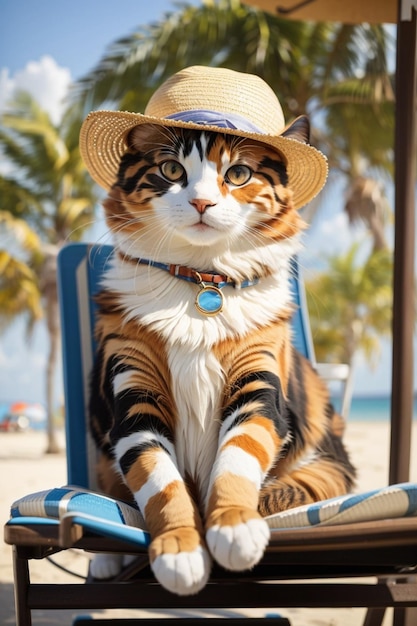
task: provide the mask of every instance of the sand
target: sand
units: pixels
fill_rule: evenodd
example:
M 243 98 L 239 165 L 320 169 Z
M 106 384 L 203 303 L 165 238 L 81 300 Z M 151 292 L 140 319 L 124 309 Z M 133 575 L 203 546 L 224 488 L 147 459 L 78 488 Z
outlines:
M 0 433 L 0 468 L 1 482 L 0 505 L 0 520 L 4 522 L 8 520 L 10 504 L 16 499 L 28 493 L 63 485 L 66 481 L 65 454 L 45 455 L 45 435 L 37 432 L 24 433 Z M 351 422 L 347 427 L 346 440 L 352 459 L 359 471 L 357 491 L 362 491 L 386 485 L 388 480 L 389 430 L 388 424 L 376 422 Z M 365 609 L 281 609 L 276 611 L 289 618 L 292 626 L 354 626 L 362 624 L 365 613 Z M 0 626 L 15 626 L 11 548 L 2 542 L 0 546 Z M 31 567 L 31 577 L 34 582 L 66 581 L 81 584 L 82 580 L 73 577 L 47 562 L 34 561 Z M 75 613 L 70 611 L 33 611 L 33 626 L 69 626 Z M 82 552 L 70 551 L 55 556 L 56 561 L 81 575 L 86 575 L 88 559 Z M 96 617 L 161 617 L 163 613 L 126 610 L 114 611 L 92 612 Z M 218 615 L 224 617 L 235 617 L 239 616 L 262 617 L 266 611 L 259 609 L 240 613 L 223 611 L 213 612 L 192 612 L 192 616 L 214 617 Z M 413 454 L 410 479 L 417 483 L 417 454 Z M 413 449 L 417 450 L 417 423 L 413 424 Z M 390 624 L 390 610 L 384 619 L 384 626 Z M 175 617 L 174 613 L 170 612 L 168 617 Z M 77 614 L 86 614 L 85 610 Z

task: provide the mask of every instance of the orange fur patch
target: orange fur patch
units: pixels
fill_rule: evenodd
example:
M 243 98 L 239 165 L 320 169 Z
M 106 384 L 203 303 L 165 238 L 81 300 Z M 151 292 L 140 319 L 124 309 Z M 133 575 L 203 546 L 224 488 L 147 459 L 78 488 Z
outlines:
M 215 481 L 208 502 L 207 511 L 209 515 L 219 509 L 240 508 L 243 504 L 249 509 L 256 511 L 258 502 L 258 492 L 253 482 L 246 478 L 232 473 L 232 471 L 222 473 Z
M 162 453 L 158 450 L 158 451 L 152 449 L 142 452 L 138 459 L 132 465 L 126 475 L 126 481 L 132 491 L 133 492 L 137 492 L 145 485 L 158 463 L 157 455 Z
M 168 485 L 159 493 L 150 498 L 145 508 L 145 517 L 152 535 L 154 537 L 176 529 L 189 527 L 196 528 L 200 531 L 203 529 L 196 505 L 192 501 L 183 482 L 178 480 L 172 482 Z
M 153 563 L 156 558 L 163 554 L 177 554 L 181 552 L 191 552 L 195 550 L 200 546 L 205 545 L 202 535 L 194 528 L 179 528 L 157 536 L 152 542 L 149 548 L 149 554 L 150 562 Z

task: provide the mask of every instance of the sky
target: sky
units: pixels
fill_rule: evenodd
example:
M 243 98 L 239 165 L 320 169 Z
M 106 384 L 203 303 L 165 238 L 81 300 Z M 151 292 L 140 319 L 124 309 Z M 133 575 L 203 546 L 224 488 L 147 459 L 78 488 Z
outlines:
M 62 109 L 62 101 L 71 82 L 80 78 L 97 64 L 110 43 L 133 32 L 136 27 L 161 20 L 166 12 L 175 10 L 175 2 L 168 0 L 74 0 L 70 2 L 51 0 L 0 0 L 0 113 L 16 88 L 30 91 L 58 122 Z M 47 335 L 41 323 L 37 329 L 30 343 L 26 341 L 23 324 L 18 322 L 0 339 L 0 403 L 17 401 L 44 402 L 44 374 L 47 350 Z M 306 239 L 303 260 L 308 272 L 326 255 L 347 249 L 354 236 L 341 209 L 342 187 L 332 184 L 325 192 L 323 206 Z M 354 394 L 388 394 L 391 383 L 390 347 L 388 342 L 384 342 L 379 365 L 372 371 L 360 355 L 358 358 L 354 386 Z M 57 371 L 58 388 L 62 372 Z M 193 4 L 200 4 L 199 0 L 187 0 Z

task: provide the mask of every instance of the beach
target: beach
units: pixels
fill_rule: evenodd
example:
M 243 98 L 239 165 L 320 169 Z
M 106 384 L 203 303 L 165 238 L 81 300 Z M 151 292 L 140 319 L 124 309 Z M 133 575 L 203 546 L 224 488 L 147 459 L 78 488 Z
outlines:
M 46 440 L 43 432 L 31 432 L 22 433 L 0 433 L 0 473 L 1 477 L 0 518 L 2 522 L 7 522 L 11 502 L 26 494 L 64 485 L 66 481 L 66 469 L 65 452 L 55 455 L 45 455 Z M 387 421 L 353 421 L 348 423 L 345 439 L 352 460 L 358 469 L 357 493 L 386 485 L 388 480 L 389 450 L 389 425 Z M 278 606 L 276 612 L 289 618 L 292 626 L 354 626 L 362 624 L 365 613 L 365 609 L 286 609 L 280 610 Z M 2 542 L 0 546 L 0 626 L 15 626 L 11 548 Z M 65 581 L 82 584 L 82 580 L 69 575 L 48 562 L 33 561 L 31 568 L 32 581 L 41 583 Z M 65 611 L 33 611 L 33 626 L 71 626 L 73 615 L 86 614 L 86 610 L 77 612 Z M 88 560 L 84 554 L 76 551 L 70 551 L 54 556 L 56 562 L 81 575 L 86 575 Z M 193 617 L 236 617 L 240 616 L 261 617 L 272 611 L 261 609 L 246 611 L 191 612 Z M 90 612 L 97 617 L 149 617 L 162 618 L 164 612 L 124 611 L 112 611 Z M 417 483 L 417 454 L 412 454 L 410 480 Z M 417 451 L 417 422 L 413 421 L 412 449 Z M 390 624 L 390 610 L 384 620 L 384 626 Z M 181 616 L 181 613 L 169 612 L 169 617 Z M 64 449 L 64 437 L 62 433 L 60 440 Z

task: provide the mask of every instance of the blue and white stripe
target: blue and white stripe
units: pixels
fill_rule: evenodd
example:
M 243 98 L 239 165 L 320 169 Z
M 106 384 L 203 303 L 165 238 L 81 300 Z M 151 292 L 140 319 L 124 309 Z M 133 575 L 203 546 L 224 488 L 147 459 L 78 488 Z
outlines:
M 360 494 L 346 495 L 292 509 L 267 517 L 266 521 L 271 529 L 285 529 L 316 526 L 327 526 L 405 517 L 417 516 L 417 483 L 401 483 Z M 118 500 L 79 488 L 63 487 L 28 495 L 18 500 L 12 505 L 11 512 L 13 523 L 17 523 L 20 517 L 25 524 L 27 517 L 61 519 L 68 514 L 80 514 L 82 524 L 82 516 L 100 519 L 104 530 L 106 524 L 121 526 L 119 539 L 123 537 L 123 526 L 128 536 L 130 528 L 147 530 L 143 517 L 135 507 Z M 126 540 L 131 540 L 126 535 Z
M 379 520 L 384 519 L 414 516 L 417 515 L 417 483 L 403 483 L 374 490 L 360 494 L 346 495 L 284 511 L 266 518 L 271 529 L 277 529 L 332 525 Z

